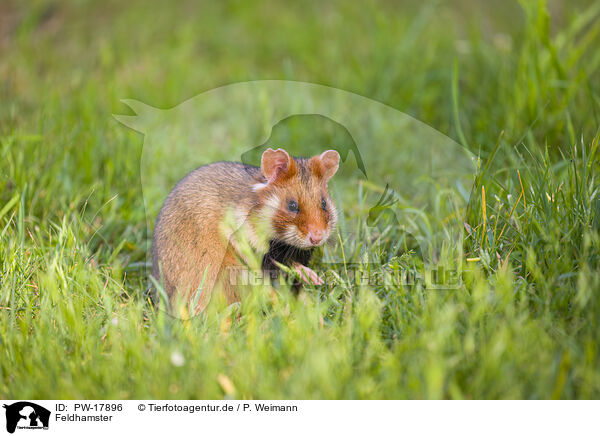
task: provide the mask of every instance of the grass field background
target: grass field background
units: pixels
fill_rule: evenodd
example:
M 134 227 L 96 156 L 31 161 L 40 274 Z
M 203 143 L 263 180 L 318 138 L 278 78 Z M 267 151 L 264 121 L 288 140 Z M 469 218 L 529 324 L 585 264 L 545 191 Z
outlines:
M 598 398 L 600 394 L 600 168 L 598 157 L 600 102 L 600 3 L 578 1 L 458 2 L 306 2 L 298 3 L 204 2 L 173 5 L 165 2 L 8 1 L 0 3 L 0 398 L 8 398 L 430 398 Z M 260 79 L 299 80 L 333 86 L 375 99 L 415 117 L 470 149 L 480 160 L 466 218 L 464 284 L 453 292 L 431 292 L 418 287 L 358 287 L 340 278 L 327 295 L 310 288 L 297 298 L 284 290 L 255 289 L 239 307 L 216 307 L 204 315 L 183 322 L 149 306 L 143 296 L 148 283 L 144 271 L 148 234 L 139 174 L 143 136 L 119 124 L 111 114 L 129 112 L 119 99 L 134 98 L 161 108 L 169 108 L 199 93 L 228 83 Z M 363 246 L 346 247 L 347 262 L 377 255 L 382 267 L 419 262 L 414 250 L 389 251 L 402 236 L 400 228 L 382 218 L 376 235 L 365 234 Z M 296 120 L 283 128 L 281 138 L 321 138 L 325 144 L 342 134 L 312 120 Z M 368 213 L 359 191 L 354 201 L 344 205 L 343 225 L 364 231 Z

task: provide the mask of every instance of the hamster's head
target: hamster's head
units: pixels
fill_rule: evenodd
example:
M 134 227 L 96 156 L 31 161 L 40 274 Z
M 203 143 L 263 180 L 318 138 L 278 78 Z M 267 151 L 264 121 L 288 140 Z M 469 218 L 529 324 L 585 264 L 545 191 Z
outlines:
M 329 150 L 311 158 L 293 158 L 283 149 L 274 150 L 269 148 L 261 156 L 261 170 L 264 180 L 253 187 L 264 207 L 268 209 L 275 239 L 302 249 L 307 249 L 323 245 L 331 235 L 337 221 L 337 211 L 328 191 L 327 182 L 338 171 L 340 156 L 336 150 Z

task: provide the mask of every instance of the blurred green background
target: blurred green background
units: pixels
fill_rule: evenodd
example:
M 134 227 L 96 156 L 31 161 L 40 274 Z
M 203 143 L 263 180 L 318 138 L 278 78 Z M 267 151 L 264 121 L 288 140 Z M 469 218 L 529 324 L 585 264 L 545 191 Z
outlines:
M 598 398 L 600 387 L 599 223 L 600 219 L 598 147 L 600 67 L 600 3 L 579 1 L 248 2 L 71 1 L 67 2 L 2 0 L 0 8 L 0 398 Z M 465 228 L 466 276 L 462 289 L 446 294 L 398 285 L 394 289 L 362 288 L 339 276 L 328 294 L 310 288 L 300 299 L 258 288 L 240 307 L 223 308 L 186 322 L 174 321 L 145 303 L 146 278 L 143 272 L 147 234 L 139 170 L 143 136 L 119 124 L 111 115 L 132 113 L 119 99 L 132 98 L 166 109 L 204 91 L 229 83 L 261 79 L 301 80 L 340 88 L 377 100 L 409 114 L 469 148 L 481 160 Z M 349 262 L 375 256 L 391 269 L 418 263 L 410 246 L 398 254 L 399 229 L 383 218 L 377 234 L 364 234 L 364 245 L 338 246 Z M 366 233 L 367 211 L 361 191 L 340 224 Z M 316 127 L 313 121 L 295 121 L 287 138 Z

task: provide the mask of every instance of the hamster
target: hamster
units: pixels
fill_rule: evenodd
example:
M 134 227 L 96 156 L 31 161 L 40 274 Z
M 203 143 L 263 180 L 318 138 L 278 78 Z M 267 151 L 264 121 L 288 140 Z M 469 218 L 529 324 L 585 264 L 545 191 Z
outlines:
M 168 195 L 159 213 L 154 230 L 152 249 L 154 280 L 161 284 L 172 301 L 177 297 L 188 301 L 198 297 L 197 311 L 205 307 L 214 289 L 221 288 L 228 302 L 232 303 L 240 300 L 229 272 L 242 265 L 243 255 L 237 250 L 233 233 L 224 231 L 223 223 L 227 216 L 233 216 L 236 227 L 245 228 L 250 245 L 262 258 L 262 268 L 266 271 L 277 270 L 277 262 L 288 266 L 298 272 L 303 281 L 319 285 L 323 283 L 320 277 L 306 265 L 314 248 L 323 245 L 331 235 L 337 223 L 337 210 L 328 192 L 327 182 L 339 169 L 340 154 L 332 149 L 311 158 L 294 158 L 282 149 L 268 149 L 262 155 L 260 168 L 235 162 L 217 162 L 197 168 L 184 177 Z M 262 244 L 256 234 L 259 229 L 266 234 L 268 245 Z M 201 289 L 200 296 L 195 295 Z

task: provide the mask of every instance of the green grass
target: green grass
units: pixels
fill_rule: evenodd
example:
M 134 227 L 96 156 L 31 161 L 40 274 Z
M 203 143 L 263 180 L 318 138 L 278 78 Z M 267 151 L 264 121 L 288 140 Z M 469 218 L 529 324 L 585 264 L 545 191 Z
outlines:
M 600 167 L 599 163 L 600 7 L 597 2 L 524 1 L 496 6 L 470 2 L 427 2 L 309 3 L 297 5 L 218 2 L 178 7 L 147 3 L 10 1 L 0 5 L 0 398 L 596 398 L 600 397 Z M 257 287 L 238 307 L 214 306 L 202 316 L 183 322 L 151 308 L 142 297 L 147 284 L 143 266 L 148 238 L 139 171 L 143 137 L 116 122 L 111 114 L 128 112 L 119 99 L 134 98 L 165 109 L 222 84 L 255 79 L 301 80 L 334 86 L 376 99 L 409 114 L 462 143 L 481 158 L 466 220 L 464 284 L 455 291 L 427 291 L 418 286 L 357 287 L 339 275 L 327 294 L 310 288 L 298 297 Z M 397 249 L 404 233 L 385 214 L 362 245 L 345 244 L 343 254 L 348 262 L 376 258 L 384 267 L 419 264 L 410 240 Z M 357 188 L 355 197 L 345 205 L 341 224 L 361 235 L 367 228 L 366 193 Z M 344 133 L 313 121 L 285 125 L 282 138 L 299 138 L 313 126 L 324 142 Z

